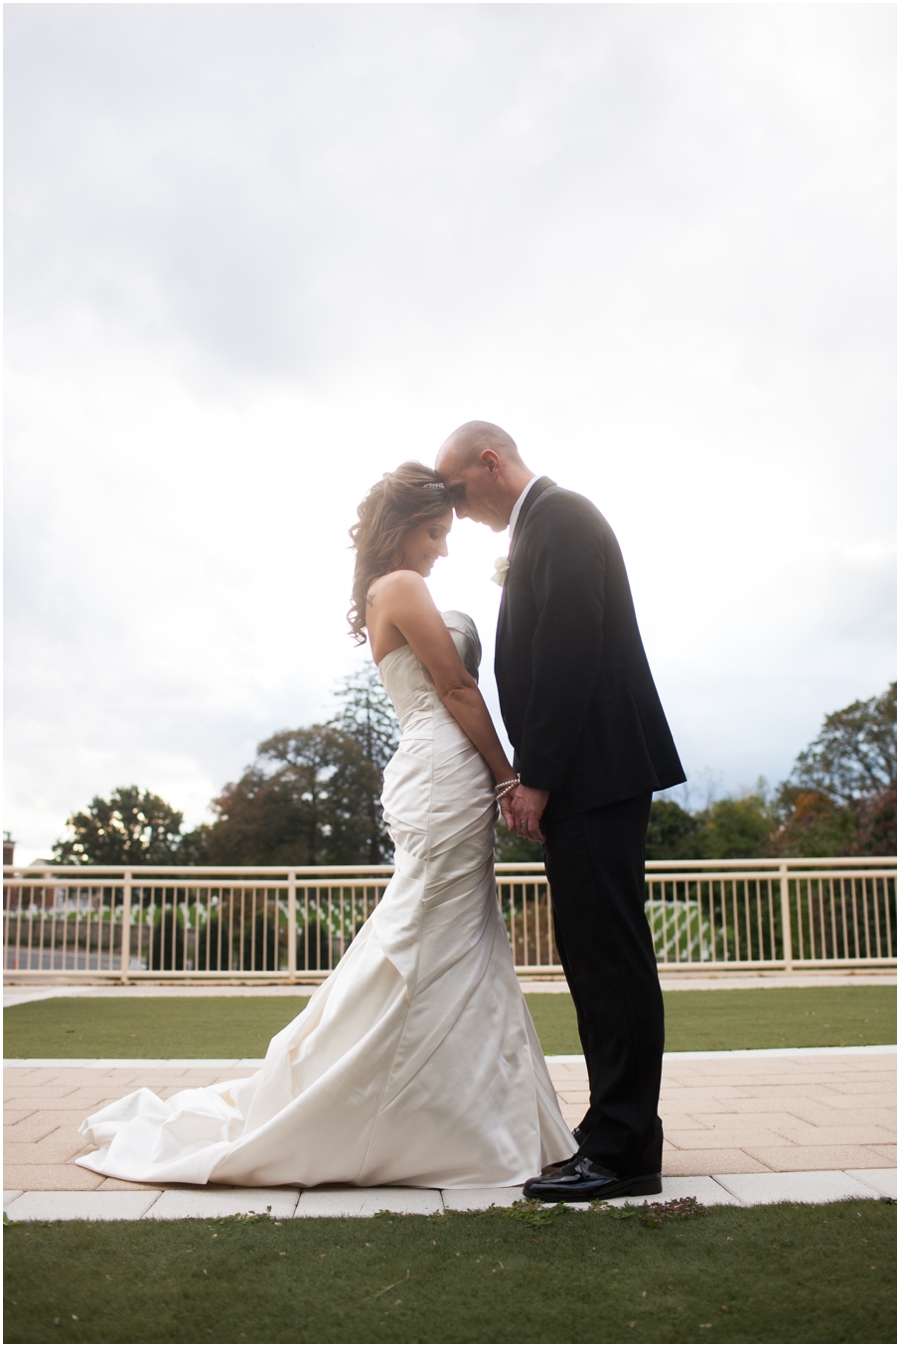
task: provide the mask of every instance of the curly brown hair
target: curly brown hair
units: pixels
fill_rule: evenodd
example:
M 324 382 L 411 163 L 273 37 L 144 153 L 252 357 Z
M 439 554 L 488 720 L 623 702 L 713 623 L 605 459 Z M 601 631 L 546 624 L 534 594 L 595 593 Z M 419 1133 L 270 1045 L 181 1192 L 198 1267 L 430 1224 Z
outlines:
M 358 521 L 349 531 L 356 554 L 351 606 L 347 615 L 353 637 L 359 645 L 366 641 L 366 595 L 373 580 L 398 568 L 402 561 L 403 539 L 409 531 L 430 520 L 442 517 L 454 507 L 455 495 L 447 489 L 437 472 L 414 460 L 400 465 L 396 471 L 386 473 L 371 489 L 358 507 Z

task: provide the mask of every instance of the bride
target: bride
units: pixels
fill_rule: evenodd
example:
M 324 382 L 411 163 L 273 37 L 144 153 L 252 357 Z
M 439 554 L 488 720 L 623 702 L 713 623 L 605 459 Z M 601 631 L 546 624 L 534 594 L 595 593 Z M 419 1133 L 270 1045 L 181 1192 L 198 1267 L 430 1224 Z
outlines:
M 401 742 L 384 775 L 383 808 L 395 847 L 395 871 L 382 899 L 338 965 L 297 1017 L 270 1041 L 263 1068 L 247 1079 L 181 1091 L 165 1102 L 144 1088 L 90 1116 L 79 1129 L 97 1149 L 76 1163 L 105 1175 L 138 1182 L 215 1183 L 248 1186 L 342 1184 L 456 1188 L 512 1186 L 571 1156 L 576 1146 L 563 1118 L 517 978 L 496 895 L 493 852 L 497 797 L 514 789 L 514 775 L 476 684 L 481 645 L 472 620 L 457 611 L 439 614 L 424 583 L 438 557 L 446 556 L 453 502 L 437 473 L 417 463 L 406 463 L 374 486 L 360 506 L 351 534 L 357 554 L 349 625 L 359 642 L 366 639 L 401 724 Z

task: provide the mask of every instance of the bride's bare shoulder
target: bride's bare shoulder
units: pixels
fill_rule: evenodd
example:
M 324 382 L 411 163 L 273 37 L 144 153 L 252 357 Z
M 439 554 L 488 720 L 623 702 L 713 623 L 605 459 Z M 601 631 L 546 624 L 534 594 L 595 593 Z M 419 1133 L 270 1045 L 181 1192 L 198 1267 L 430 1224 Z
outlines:
M 423 598 L 430 598 L 428 590 L 423 578 L 416 570 L 398 569 L 379 577 L 370 584 L 367 597 L 370 607 L 374 601 L 393 604 L 409 602 L 421 602 Z

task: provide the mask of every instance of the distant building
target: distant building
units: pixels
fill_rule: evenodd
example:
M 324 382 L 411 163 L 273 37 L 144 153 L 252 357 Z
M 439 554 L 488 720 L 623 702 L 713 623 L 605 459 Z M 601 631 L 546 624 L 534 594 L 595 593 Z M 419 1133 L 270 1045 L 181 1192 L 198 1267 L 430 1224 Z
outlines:
M 3 866 L 14 865 L 14 851 L 16 843 L 11 837 L 10 832 L 4 830 L 3 837 Z

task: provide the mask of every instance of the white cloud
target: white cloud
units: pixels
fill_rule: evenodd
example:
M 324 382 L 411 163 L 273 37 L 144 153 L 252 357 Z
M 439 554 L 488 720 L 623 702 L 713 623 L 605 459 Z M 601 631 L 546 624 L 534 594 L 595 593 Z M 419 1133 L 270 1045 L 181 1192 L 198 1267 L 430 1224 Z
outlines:
M 370 482 L 408 456 L 429 459 L 450 428 L 475 415 L 499 421 L 515 435 L 532 465 L 593 498 L 620 534 L 656 676 L 688 768 L 711 767 L 727 787 L 784 774 L 829 709 L 880 690 L 893 674 L 893 10 L 879 6 L 72 6 L 12 6 L 7 12 L 7 522 L 7 822 L 28 855 L 46 851 L 70 811 L 130 780 L 161 791 L 193 819 L 270 731 L 324 714 L 333 682 L 356 659 L 343 628 L 350 568 L 346 530 Z M 487 676 L 498 592 L 487 579 L 504 540 L 461 524 L 434 590 L 441 604 L 470 610 L 485 634 Z

